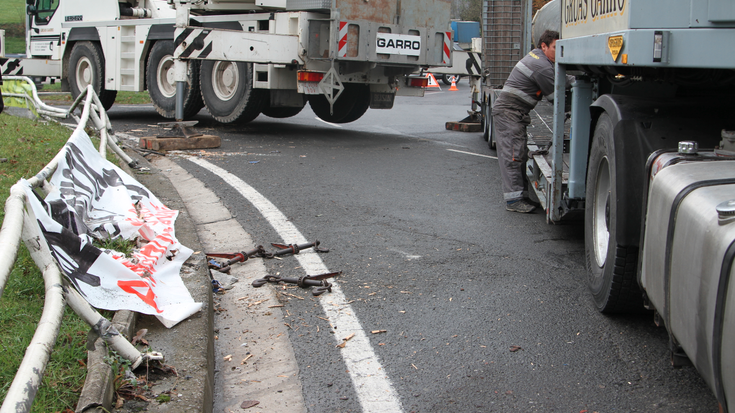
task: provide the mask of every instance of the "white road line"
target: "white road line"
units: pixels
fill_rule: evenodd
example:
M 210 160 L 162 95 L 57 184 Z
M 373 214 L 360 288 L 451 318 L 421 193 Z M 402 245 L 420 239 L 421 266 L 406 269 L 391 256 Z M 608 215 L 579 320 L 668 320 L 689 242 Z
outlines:
M 486 155 L 475 153 L 464 151 L 457 150 L 453 149 L 447 149 L 447 151 L 449 151 L 466 154 L 482 157 L 493 159 L 498 159 L 497 157 Z
M 337 342 L 342 343 L 342 339 L 354 333 L 354 335 L 340 351 L 352 380 L 355 391 L 359 399 L 363 412 L 378 413 L 403 411 L 400 401 L 391 381 L 374 352 L 365 332 L 337 282 L 333 282 L 332 292 L 320 296 L 319 301 L 332 325 L 340 328 L 334 336 Z M 306 243 L 306 239 L 278 208 L 257 191 L 239 178 L 225 170 L 200 158 L 187 157 L 188 160 L 208 170 L 218 176 L 235 189 L 257 209 L 279 234 L 285 243 Z M 311 249 L 294 256 L 308 275 L 315 275 L 330 272 L 319 256 Z
M 388 250 L 396 252 L 404 256 L 407 260 L 418 259 L 422 257 L 423 256 L 410 254 L 401 250 L 393 248 L 391 248 Z

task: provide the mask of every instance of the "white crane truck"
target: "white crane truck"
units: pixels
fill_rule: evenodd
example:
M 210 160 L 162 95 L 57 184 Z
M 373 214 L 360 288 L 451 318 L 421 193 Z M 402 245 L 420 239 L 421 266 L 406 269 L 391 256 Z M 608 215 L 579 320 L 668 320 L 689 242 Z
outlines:
M 28 0 L 25 56 L 8 56 L 2 67 L 2 73 L 62 80 L 62 89 L 76 96 L 91 83 L 106 108 L 112 107 L 117 91 L 148 91 L 156 110 L 164 117 L 182 120 L 194 115 L 205 106 L 215 119 L 223 123 L 251 121 L 261 113 L 276 118 L 294 116 L 309 102 L 316 115 L 326 121 L 337 123 L 351 122 L 361 117 L 368 108 L 391 109 L 396 95 L 422 96 L 426 80 L 412 74 L 431 66 L 451 66 L 450 0 L 386 0 L 378 4 L 362 0 L 103 0 L 92 2 L 81 0 Z
M 527 165 L 527 177 L 546 212 L 548 223 L 584 216 L 588 284 L 598 309 L 606 314 L 647 308 L 653 310 L 656 323 L 667 327 L 674 366 L 690 360 L 714 392 L 722 412 L 735 411 L 735 282 L 730 282 L 735 272 L 735 80 L 735 56 L 731 51 L 735 37 L 735 2 L 725 0 L 553 0 L 560 3 L 552 26 L 560 28 L 561 38 L 556 45 L 556 88 L 553 113 L 553 138 L 547 154 L 535 146 Z M 565 145 L 565 74 L 577 75 L 572 91 L 570 137 Z

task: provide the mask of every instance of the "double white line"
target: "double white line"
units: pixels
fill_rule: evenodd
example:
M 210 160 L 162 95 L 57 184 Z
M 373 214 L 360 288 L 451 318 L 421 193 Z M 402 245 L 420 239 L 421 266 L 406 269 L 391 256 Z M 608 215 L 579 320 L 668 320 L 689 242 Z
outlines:
M 387 374 L 377 357 L 357 317 L 337 283 L 333 281 L 332 292 L 320 296 L 318 300 L 332 325 L 339 326 L 340 335 L 333 335 L 339 345 L 344 337 L 354 334 L 346 346 L 340 350 L 352 380 L 357 395 L 363 411 L 379 413 L 403 411 L 400 401 Z M 217 175 L 238 192 L 254 206 L 273 227 L 285 243 L 307 243 L 306 239 L 278 208 L 261 194 L 238 177 L 219 167 L 200 158 L 189 157 L 188 160 Z M 330 272 L 317 254 L 310 249 L 295 256 L 306 273 L 312 275 Z

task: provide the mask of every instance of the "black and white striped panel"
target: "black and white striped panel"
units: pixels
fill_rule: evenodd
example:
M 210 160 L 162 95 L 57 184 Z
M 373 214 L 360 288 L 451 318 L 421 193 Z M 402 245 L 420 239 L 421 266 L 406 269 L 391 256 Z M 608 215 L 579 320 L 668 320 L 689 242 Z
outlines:
M 186 28 L 180 31 L 178 30 L 174 40 L 175 48 L 175 57 L 186 58 L 194 58 L 205 59 L 212 51 L 212 42 L 211 35 L 213 31 L 209 29 L 190 28 Z
M 482 71 L 481 64 L 481 57 L 479 53 L 468 52 L 468 57 L 466 61 L 466 69 L 468 74 L 473 75 L 480 75 Z
M 21 64 L 21 59 L 0 59 L 0 72 L 5 76 L 23 76 L 23 68 Z

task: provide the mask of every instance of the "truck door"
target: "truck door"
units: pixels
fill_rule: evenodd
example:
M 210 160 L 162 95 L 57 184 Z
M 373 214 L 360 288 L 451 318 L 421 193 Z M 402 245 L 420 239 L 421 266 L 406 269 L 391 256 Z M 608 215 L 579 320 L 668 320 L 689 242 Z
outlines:
M 58 59 L 61 57 L 61 29 L 62 13 L 56 13 L 59 8 L 60 0 L 28 0 L 28 14 L 26 36 L 26 51 L 29 57 L 39 58 Z

